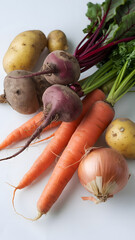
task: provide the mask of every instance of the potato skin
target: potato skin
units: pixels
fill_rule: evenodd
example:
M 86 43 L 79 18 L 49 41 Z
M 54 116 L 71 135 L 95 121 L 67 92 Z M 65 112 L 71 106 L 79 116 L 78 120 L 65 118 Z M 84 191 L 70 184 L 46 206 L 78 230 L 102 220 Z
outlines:
M 22 78 L 21 79 L 21 75 L 27 75 L 28 73 L 27 71 L 21 70 L 16 70 L 14 71 L 13 71 L 6 76 L 4 80 L 4 91 L 7 102 L 9 103 L 14 110 L 22 114 L 31 114 L 36 112 L 40 107 L 37 95 L 36 88 L 35 84 L 32 78 Z M 14 78 L 10 78 L 10 76 L 20 77 L 20 78 L 16 79 Z
M 47 39 L 44 33 L 38 30 L 28 30 L 30 31 L 25 31 L 16 36 L 12 42 L 11 43 L 3 59 L 3 66 L 6 73 L 8 73 L 14 70 L 19 70 L 17 69 L 31 71 L 34 67 L 41 53 L 47 45 Z
M 66 51 L 68 48 L 67 40 L 66 36 L 64 32 L 60 30 L 54 30 L 50 32 L 47 38 L 47 45 L 50 52 L 57 50 L 62 50 Z
M 115 149 L 121 153 L 122 155 L 128 159 L 135 159 L 135 123 L 130 120 L 131 119 L 125 118 L 118 118 L 113 121 L 112 122 L 108 127 L 105 134 L 105 139 L 107 144 L 114 149 Z

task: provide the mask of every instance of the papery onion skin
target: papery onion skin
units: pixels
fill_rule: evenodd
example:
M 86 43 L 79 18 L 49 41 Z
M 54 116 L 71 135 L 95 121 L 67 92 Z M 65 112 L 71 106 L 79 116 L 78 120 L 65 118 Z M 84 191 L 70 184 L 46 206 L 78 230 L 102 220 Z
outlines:
M 128 181 L 130 174 L 129 176 L 129 171 L 127 162 L 125 158 L 119 153 L 115 150 L 110 148 L 98 148 L 93 150 L 85 157 L 84 158 L 79 165 L 78 170 L 78 176 L 81 183 L 87 190 L 93 194 L 98 198 L 102 198 L 102 200 L 106 201 L 109 197 L 117 193 L 125 187 Z M 95 179 L 94 184 L 99 182 L 99 180 L 103 180 L 101 186 L 97 184 L 97 188 L 93 190 L 91 190 L 91 182 Z

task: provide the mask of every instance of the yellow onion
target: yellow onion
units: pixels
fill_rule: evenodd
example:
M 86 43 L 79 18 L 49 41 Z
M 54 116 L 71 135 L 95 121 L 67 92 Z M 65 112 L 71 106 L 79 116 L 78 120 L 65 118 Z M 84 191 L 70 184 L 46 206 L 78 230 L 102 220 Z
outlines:
M 78 176 L 81 183 L 87 190 L 95 196 L 95 197 L 89 196 L 91 197 L 82 197 L 82 199 L 87 200 L 91 200 L 95 202 L 95 203 L 104 202 L 115 194 L 117 193 L 124 188 L 128 181 L 130 174 L 129 176 L 129 171 L 128 167 L 127 162 L 123 156 L 115 150 L 110 148 L 95 148 L 87 154 L 86 155 L 80 163 L 78 169 Z

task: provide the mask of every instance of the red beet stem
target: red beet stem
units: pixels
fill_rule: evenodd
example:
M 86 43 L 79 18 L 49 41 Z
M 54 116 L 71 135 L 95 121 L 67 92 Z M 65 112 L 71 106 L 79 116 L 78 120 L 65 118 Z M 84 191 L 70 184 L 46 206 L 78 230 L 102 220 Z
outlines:
M 83 60 L 87 59 L 93 55 L 103 51 L 109 48 L 118 44 L 118 43 L 131 41 L 131 40 L 135 39 L 135 37 L 127 37 L 129 38 L 125 38 L 118 40 L 112 42 L 107 44 L 107 45 L 101 47 L 93 51 L 89 52 L 90 53 L 83 55 L 85 56 L 81 56 L 79 59 L 79 63 L 80 62 Z
M 25 75 L 16 77 L 14 76 L 7 76 L 10 78 L 17 79 L 22 78 L 26 78 L 33 77 L 45 74 L 48 74 L 57 73 L 58 71 L 54 65 L 54 69 L 53 67 L 39 72 L 32 73 Z
M 95 26 L 97 25 L 98 21 L 96 21 L 94 25 L 90 31 L 82 40 L 78 45 L 75 50 L 74 54 L 72 55 L 76 56 L 80 54 L 81 54 L 81 51 L 82 53 L 85 49 L 86 47 L 87 49 L 88 44 L 91 40 L 93 37 L 93 33 L 92 32 Z M 82 44 L 88 37 L 88 39 L 82 46 Z
M 75 51 L 74 56 L 78 57 L 77 56 L 82 52 L 83 49 L 84 51 L 84 45 L 85 47 L 88 46 L 88 42 L 90 47 L 94 44 L 94 40 L 95 42 L 98 35 L 102 28 L 106 18 L 109 11 L 112 0 L 111 0 L 109 4 L 108 8 L 101 21 L 95 32 L 91 35 L 92 31 L 95 26 L 96 26 L 97 22 L 95 23 L 92 29 L 82 40 L 77 47 Z M 90 34 L 91 36 L 89 40 L 79 49 L 79 48 L 83 42 L 84 42 L 87 37 L 89 37 Z M 79 51 L 80 50 L 82 51 Z

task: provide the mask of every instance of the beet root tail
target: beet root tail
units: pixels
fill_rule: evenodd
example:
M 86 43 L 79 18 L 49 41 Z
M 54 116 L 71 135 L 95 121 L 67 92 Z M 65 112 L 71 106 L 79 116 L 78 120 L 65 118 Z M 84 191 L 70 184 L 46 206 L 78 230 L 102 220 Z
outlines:
M 17 156 L 21 153 L 30 145 L 32 141 L 38 137 L 44 128 L 48 126 L 52 121 L 53 119 L 51 114 L 51 117 L 49 113 L 43 122 L 36 130 L 32 135 L 21 149 L 14 154 L 4 158 L 0 159 L 0 161 L 8 160 Z M 55 120 L 55 117 L 54 118 Z

